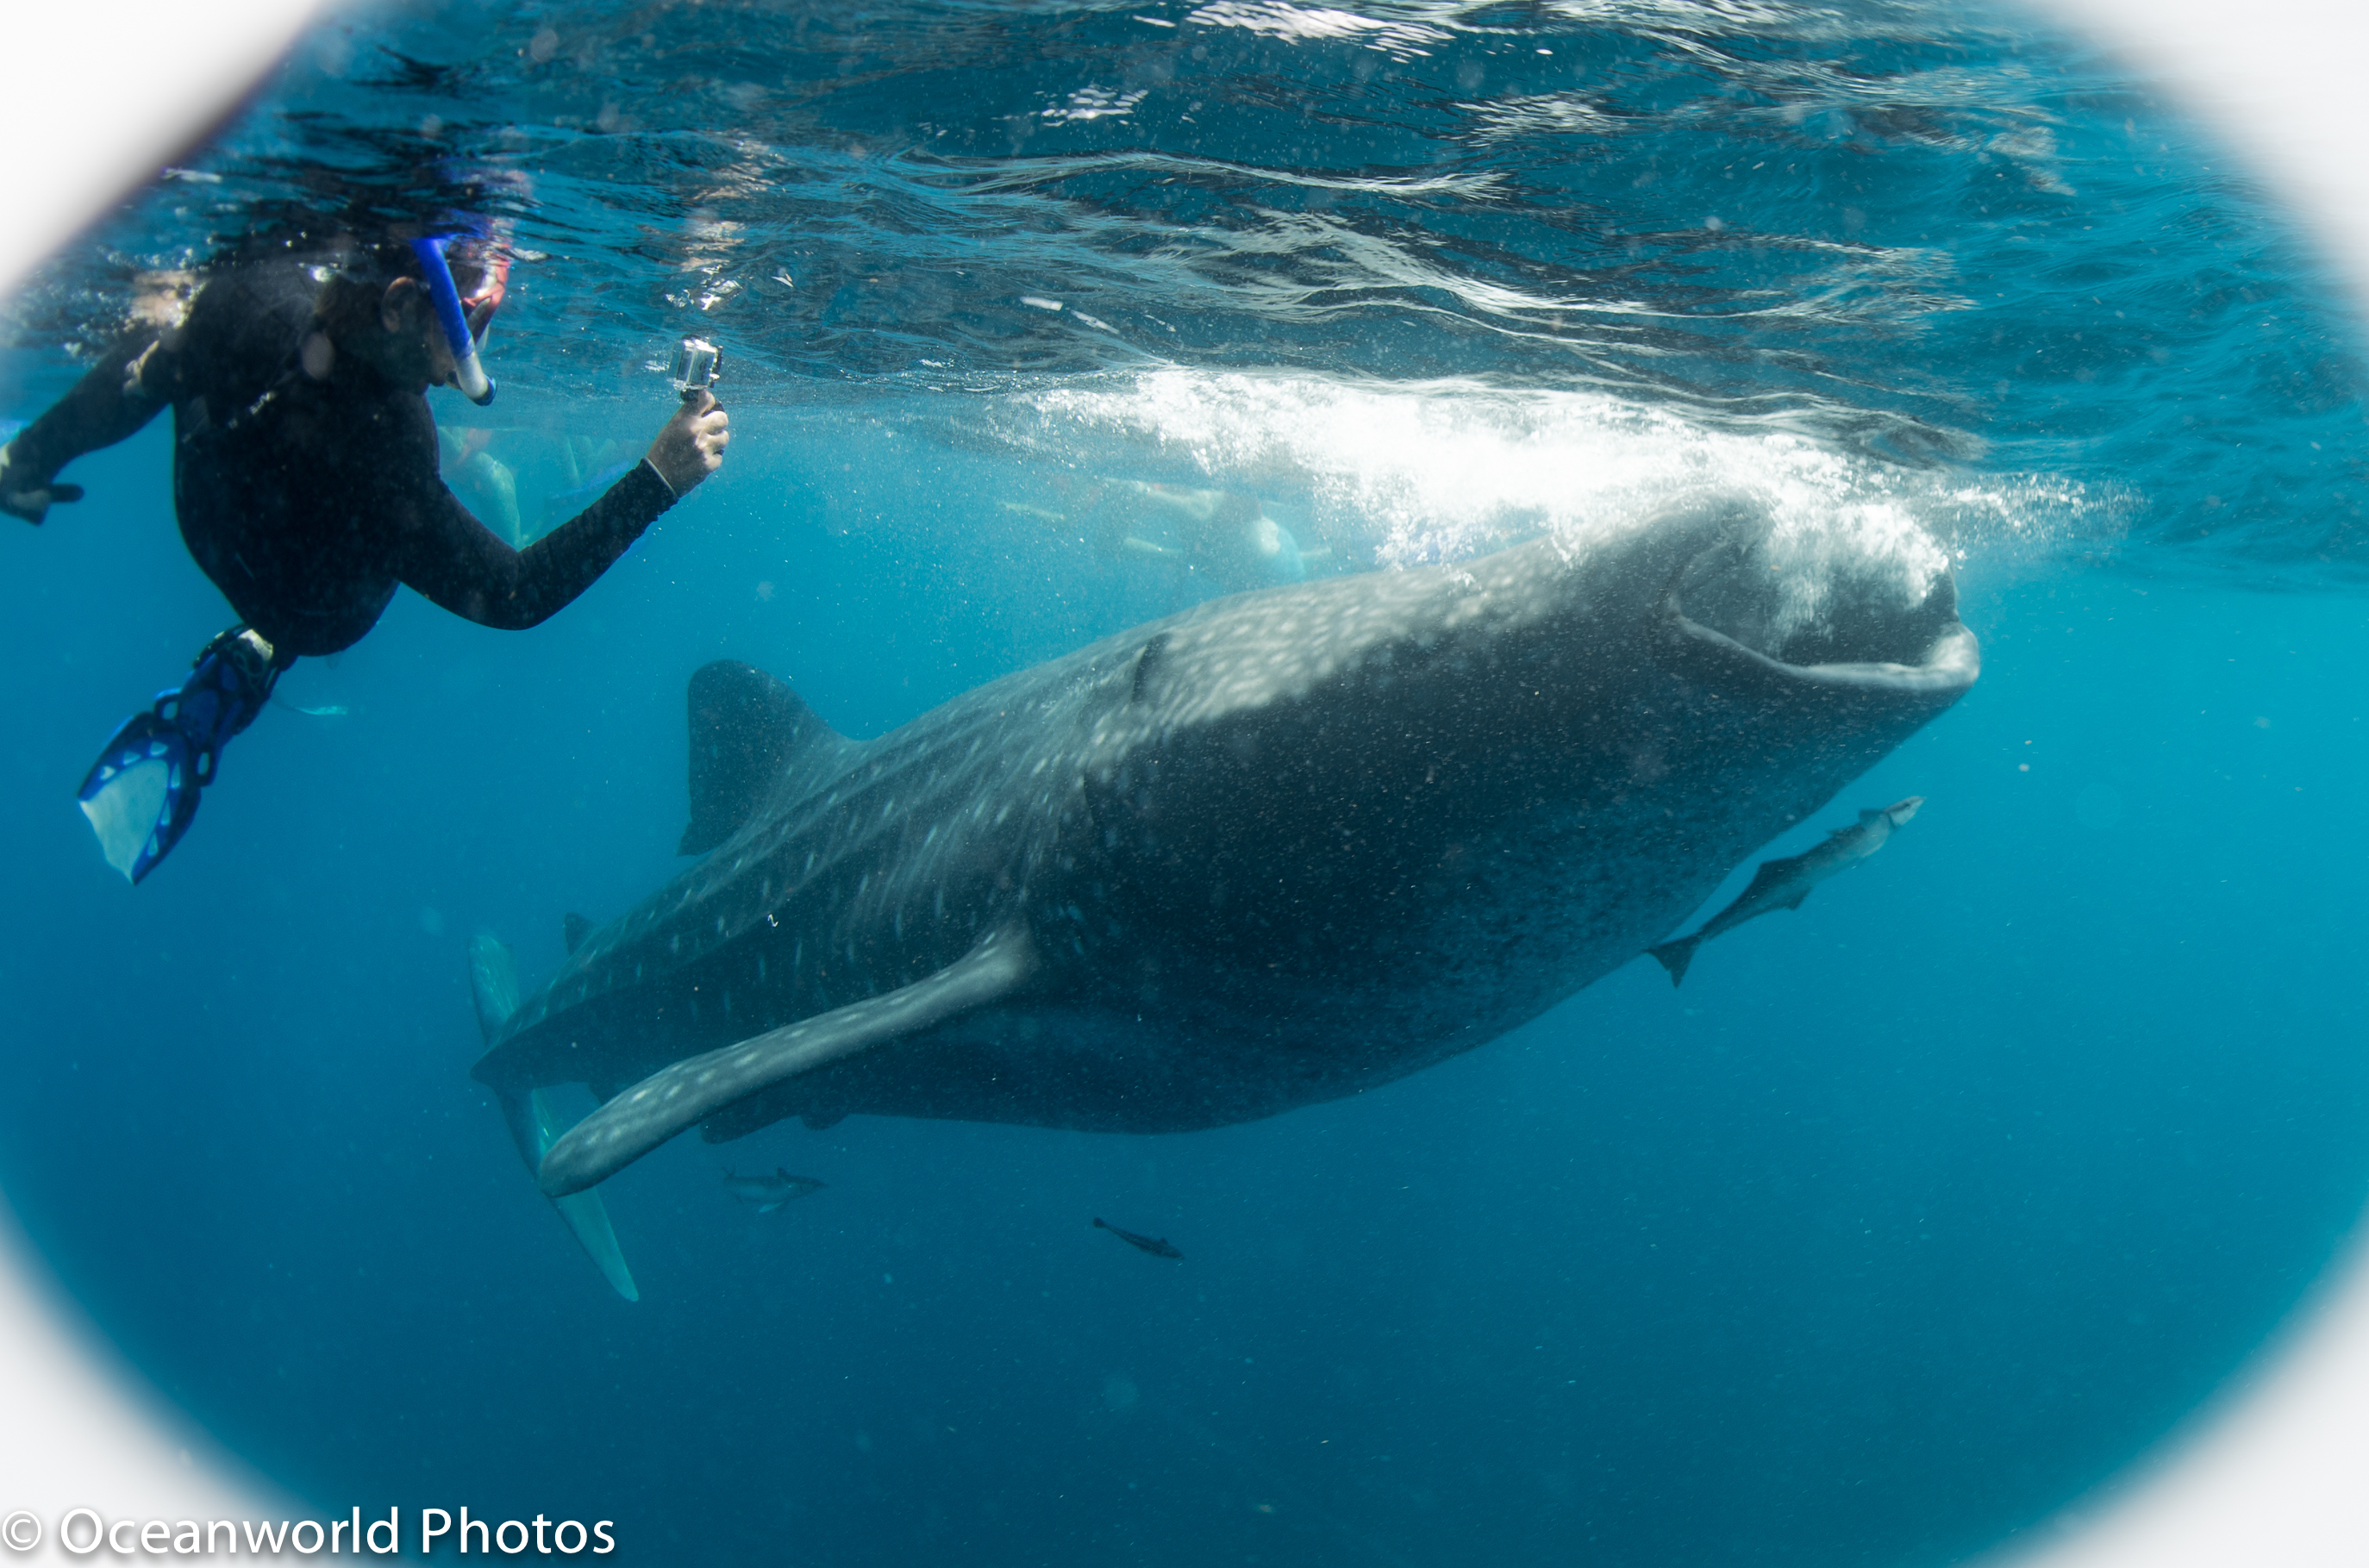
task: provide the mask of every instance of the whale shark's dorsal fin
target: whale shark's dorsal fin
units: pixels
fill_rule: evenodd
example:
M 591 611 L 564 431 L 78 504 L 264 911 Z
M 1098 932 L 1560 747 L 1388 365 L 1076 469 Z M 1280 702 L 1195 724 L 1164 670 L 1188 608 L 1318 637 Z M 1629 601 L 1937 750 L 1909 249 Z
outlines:
M 481 1030 L 489 1046 L 519 1005 L 520 994 L 513 952 L 488 932 L 480 932 L 472 938 L 469 950 L 470 984 Z M 554 1199 L 554 1207 L 614 1290 L 627 1301 L 638 1301 L 638 1292 L 598 1194 L 587 1192 Z M 525 1092 L 501 1091 L 498 1095 L 506 1122 L 523 1162 L 532 1173 L 559 1133 L 557 1122 L 541 1089 Z
M 701 853 L 723 841 L 748 820 L 786 767 L 803 752 L 821 743 L 841 739 L 787 684 L 754 666 L 721 659 L 696 670 L 688 685 L 690 819 L 678 846 L 679 854 Z
M 572 956 L 580 948 L 585 938 L 594 928 L 592 921 L 570 910 L 563 915 L 563 936 L 566 952 Z

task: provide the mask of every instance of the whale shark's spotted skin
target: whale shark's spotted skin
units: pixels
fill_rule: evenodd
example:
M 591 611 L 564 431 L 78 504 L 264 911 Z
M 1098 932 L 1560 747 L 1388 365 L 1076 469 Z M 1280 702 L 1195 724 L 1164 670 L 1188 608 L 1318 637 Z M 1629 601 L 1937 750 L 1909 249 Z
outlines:
M 854 1112 L 1150 1132 L 1220 1126 L 1370 1088 L 1487 1041 L 1635 956 L 1679 922 L 1750 851 L 1812 812 L 1970 685 L 1978 664 L 1944 567 L 1902 589 L 1893 562 L 1827 557 L 1829 617 L 1769 648 L 1772 601 L 1794 587 L 1769 576 L 1766 521 L 1748 503 L 1715 497 L 1580 547 L 1548 538 L 1462 566 L 1350 577 L 1220 600 L 981 687 L 875 741 L 832 736 L 778 686 L 758 694 L 798 711 L 795 740 L 709 856 L 586 942 L 495 1038 L 475 1075 L 506 1090 L 581 1080 L 606 1100 L 675 1062 L 687 1065 L 592 1119 L 655 1116 L 658 1099 L 715 1098 L 722 1047 L 927 980 L 992 941 L 1027 956 L 978 1001 L 862 1047 L 702 1111 L 710 1139 L 735 1137 L 792 1114 L 818 1124 Z M 597 1179 L 635 1152 L 620 1152 L 555 1185 Z M 746 667 L 713 670 L 717 681 L 769 681 Z

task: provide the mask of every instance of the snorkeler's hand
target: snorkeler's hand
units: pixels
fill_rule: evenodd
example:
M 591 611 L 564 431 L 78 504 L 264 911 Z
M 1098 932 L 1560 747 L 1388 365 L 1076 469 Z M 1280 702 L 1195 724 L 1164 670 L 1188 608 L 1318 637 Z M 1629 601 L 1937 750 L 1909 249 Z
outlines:
M 711 394 L 701 388 L 687 394 L 680 409 L 662 429 L 647 454 L 647 460 L 679 498 L 720 467 L 724 450 L 729 441 L 728 417 Z
M 52 479 L 23 472 L 12 461 L 13 446 L 0 449 L 0 510 L 37 526 L 42 522 L 51 505 L 79 501 L 86 493 L 81 486 L 57 483 Z

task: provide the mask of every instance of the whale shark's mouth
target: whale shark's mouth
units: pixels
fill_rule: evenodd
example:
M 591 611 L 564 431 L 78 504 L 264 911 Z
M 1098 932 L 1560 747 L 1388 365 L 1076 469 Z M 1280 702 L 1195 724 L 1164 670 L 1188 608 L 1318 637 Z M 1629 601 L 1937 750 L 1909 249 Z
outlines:
M 1927 534 L 1897 517 L 1845 516 L 1797 527 L 1776 522 L 1734 532 L 1694 555 L 1677 573 L 1664 604 L 1683 631 L 1701 639 L 1732 645 L 1765 664 L 1814 679 L 1963 686 L 1978 671 L 1977 644 L 1957 618 L 1954 582 L 1946 552 Z

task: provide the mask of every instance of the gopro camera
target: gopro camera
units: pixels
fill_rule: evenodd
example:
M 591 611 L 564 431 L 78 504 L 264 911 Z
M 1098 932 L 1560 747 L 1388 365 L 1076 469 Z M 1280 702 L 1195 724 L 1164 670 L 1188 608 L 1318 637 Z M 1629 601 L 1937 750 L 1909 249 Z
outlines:
M 693 392 L 713 389 L 720 369 L 720 350 L 713 344 L 699 338 L 684 338 L 675 351 L 670 372 L 670 379 L 680 395 L 687 396 Z

